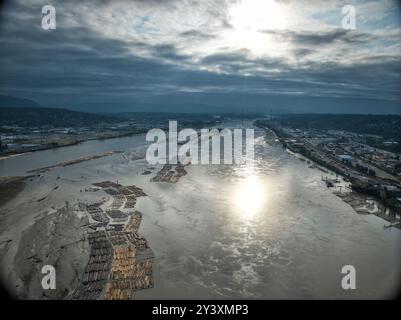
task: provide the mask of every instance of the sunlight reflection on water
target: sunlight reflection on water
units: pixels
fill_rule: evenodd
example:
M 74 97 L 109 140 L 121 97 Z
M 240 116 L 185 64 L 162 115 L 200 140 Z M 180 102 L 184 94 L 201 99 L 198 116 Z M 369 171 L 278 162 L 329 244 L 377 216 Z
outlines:
M 236 186 L 234 194 L 234 203 L 237 210 L 240 214 L 246 220 L 250 220 L 265 207 L 265 203 L 267 195 L 268 195 L 266 186 L 261 182 L 256 174 L 250 169 L 248 175 Z

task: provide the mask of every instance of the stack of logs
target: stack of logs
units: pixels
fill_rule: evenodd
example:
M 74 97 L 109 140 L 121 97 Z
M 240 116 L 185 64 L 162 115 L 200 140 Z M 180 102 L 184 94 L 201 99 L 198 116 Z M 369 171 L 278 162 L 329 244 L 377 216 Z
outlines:
M 138 231 L 143 215 L 138 211 L 124 211 L 118 210 L 122 205 L 126 209 L 134 207 L 137 197 L 147 196 L 141 189 L 135 186 L 125 186 L 108 181 L 93 184 L 108 191 L 106 192 L 113 197 L 113 204 L 118 202 L 118 207 L 112 205 L 110 210 L 102 211 L 100 203 L 87 206 L 87 211 L 94 220 L 103 222 L 105 226 L 104 230 L 96 230 L 88 235 L 90 247 L 90 257 L 83 276 L 81 285 L 72 293 L 72 299 L 131 299 L 135 290 L 144 289 L 153 287 L 153 256 L 146 240 Z M 124 219 L 125 223 L 115 224 L 110 222 L 117 222 Z M 127 207 L 127 201 L 131 202 Z M 104 219 L 103 214 L 107 219 Z
M 186 175 L 188 173 L 185 169 L 185 165 L 178 163 L 174 169 L 172 164 L 165 164 L 161 170 L 157 172 L 156 176 L 149 181 L 154 182 L 163 182 L 174 183 L 178 182 L 181 177 Z

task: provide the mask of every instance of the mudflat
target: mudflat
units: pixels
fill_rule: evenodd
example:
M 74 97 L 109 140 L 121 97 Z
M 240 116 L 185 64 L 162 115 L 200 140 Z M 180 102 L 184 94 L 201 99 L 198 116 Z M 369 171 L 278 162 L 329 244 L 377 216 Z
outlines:
M 24 185 L 24 179 L 27 177 L 0 177 L 0 206 L 2 206 L 7 202 L 13 198 L 23 189 Z

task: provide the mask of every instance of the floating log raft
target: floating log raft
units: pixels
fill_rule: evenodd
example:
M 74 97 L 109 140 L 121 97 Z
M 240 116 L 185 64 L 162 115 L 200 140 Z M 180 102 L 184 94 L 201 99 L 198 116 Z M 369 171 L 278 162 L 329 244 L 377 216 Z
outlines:
M 108 223 L 109 221 L 109 219 L 102 209 L 100 208 L 98 204 L 93 204 L 91 205 L 87 205 L 86 208 L 87 212 L 88 212 L 92 219 L 101 223 Z
M 115 188 L 119 186 L 120 185 L 111 181 L 102 181 L 104 182 L 94 183 L 93 184 L 93 185 L 104 189 L 111 187 Z
M 106 211 L 107 215 L 115 221 L 117 219 L 123 219 L 127 220 L 128 215 L 120 210 L 111 209 Z
M 147 195 L 142 189 L 137 187 L 133 185 L 132 186 L 128 186 L 127 189 L 131 190 L 131 192 L 132 192 L 134 196 L 138 197 L 147 196 Z
M 109 224 L 106 228 L 107 231 L 123 231 L 124 227 L 124 224 Z
M 144 289 L 153 287 L 153 254 L 146 240 L 138 231 L 142 218 L 142 214 L 134 209 L 137 197 L 146 196 L 142 189 L 135 186 L 125 186 L 109 181 L 92 184 L 100 188 L 112 197 L 112 203 L 103 208 L 107 202 L 103 201 L 85 206 L 87 213 L 96 222 L 89 226 L 95 231 L 88 233 L 88 238 L 90 246 L 90 257 L 79 287 L 75 289 L 72 295 L 72 299 L 131 299 L 135 290 Z
M 124 195 L 118 194 L 113 197 L 113 202 L 111 206 L 112 209 L 118 209 L 123 206 L 126 200 L 126 197 Z
M 175 183 L 179 181 L 179 179 L 187 174 L 187 172 L 185 169 L 185 165 L 179 163 L 173 167 L 173 165 L 169 164 L 165 164 L 161 170 L 157 172 L 156 176 L 150 179 L 151 182 L 162 182 Z
M 135 207 L 137 196 L 133 195 L 128 195 L 130 196 L 126 196 L 126 201 L 124 205 L 124 209 L 133 209 Z
M 134 246 L 140 250 L 144 250 L 144 249 L 148 248 L 147 240 L 141 235 L 139 233 L 133 232 L 131 233 L 125 233 L 126 237 Z
M 137 232 L 139 228 L 142 218 L 142 214 L 138 211 L 134 211 L 132 215 L 130 217 L 128 222 L 125 227 L 124 232 L 129 233 Z

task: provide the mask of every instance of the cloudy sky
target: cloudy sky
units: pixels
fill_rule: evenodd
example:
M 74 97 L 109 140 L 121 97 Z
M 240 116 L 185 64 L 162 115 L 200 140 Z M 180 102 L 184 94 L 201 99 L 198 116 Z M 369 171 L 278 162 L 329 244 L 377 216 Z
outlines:
M 374 1 L 255 0 L 197 1 L 184 0 L 96 1 L 50 1 L 16 0 L 7 2 L 1 7 L 0 34 L 0 94 L 33 99 L 44 107 L 62 107 L 90 111 L 169 111 L 204 112 L 239 111 L 310 112 L 401 113 L 401 11 L 399 1 Z M 42 5 L 50 4 L 55 7 L 57 28 L 53 30 L 42 30 Z M 342 6 L 353 5 L 356 11 L 356 29 L 350 30 L 342 28 Z

